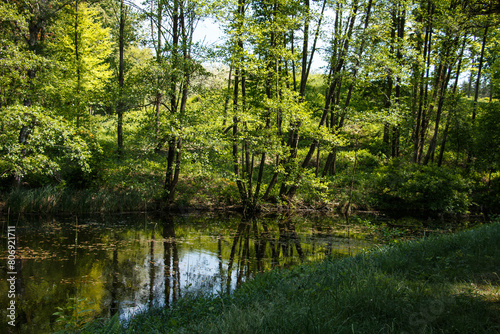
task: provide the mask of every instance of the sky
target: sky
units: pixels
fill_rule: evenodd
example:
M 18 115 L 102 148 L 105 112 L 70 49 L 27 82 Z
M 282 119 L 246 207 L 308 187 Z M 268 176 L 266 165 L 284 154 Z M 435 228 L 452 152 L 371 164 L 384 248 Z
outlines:
M 198 22 L 198 24 L 194 32 L 193 38 L 195 42 L 202 42 L 206 47 L 215 46 L 223 43 L 224 33 L 217 22 L 213 18 L 208 18 Z M 312 73 L 323 73 L 325 70 L 321 67 L 326 67 L 326 62 L 322 59 L 320 54 L 316 51 L 311 69 Z M 137 8 L 142 7 L 141 2 L 143 0 L 132 0 L 131 2 L 136 4 Z M 318 41 L 318 46 L 321 47 L 321 41 Z
M 218 24 L 214 20 L 210 19 L 206 19 L 200 22 L 199 22 L 194 32 L 193 38 L 196 42 L 200 41 L 204 41 L 204 44 L 209 45 L 217 44 L 218 43 L 222 43 L 223 33 Z
M 224 33 L 220 28 L 219 24 L 212 19 L 206 19 L 199 22 L 194 32 L 193 38 L 195 42 L 203 42 L 204 45 L 209 46 L 213 46 L 223 43 Z M 321 55 L 317 52 L 314 57 L 313 63 L 311 69 L 312 72 L 321 73 L 323 72 L 322 66 L 323 68 L 326 64 L 321 57 Z M 318 40 L 318 44 L 321 45 L 321 44 Z

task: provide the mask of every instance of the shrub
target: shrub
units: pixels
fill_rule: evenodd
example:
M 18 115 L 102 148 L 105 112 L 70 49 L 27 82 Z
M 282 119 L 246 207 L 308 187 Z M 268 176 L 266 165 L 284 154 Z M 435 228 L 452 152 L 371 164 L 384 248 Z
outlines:
M 93 181 L 97 180 L 101 177 L 100 173 L 100 169 L 103 162 L 103 151 L 97 140 L 95 135 L 90 131 L 83 129 L 78 129 L 76 133 L 83 139 L 87 146 L 89 151 L 88 168 L 83 170 L 68 160 L 61 167 L 61 175 L 66 185 L 79 189 L 83 189 L 89 187 Z
M 31 182 L 36 186 L 50 182 L 54 177 L 56 180 L 66 165 L 85 173 L 90 172 L 90 161 L 92 157 L 92 149 L 82 135 L 72 125 L 62 118 L 57 116 L 52 111 L 33 106 L 29 107 L 16 105 L 5 108 L 0 111 L 0 163 L 0 177 L 5 178 L 13 177 L 18 181 Z M 25 140 L 20 144 L 20 136 Z
M 403 163 L 399 160 L 395 160 L 388 165 L 377 169 L 375 172 L 377 177 L 377 183 L 376 187 L 377 193 L 376 199 L 380 208 L 384 209 L 400 211 L 412 211 L 438 213 L 466 213 L 471 203 L 470 196 L 470 185 L 459 173 L 452 169 L 433 165 L 424 166 L 415 164 Z
M 360 171 L 371 171 L 380 166 L 380 158 L 372 154 L 366 149 L 361 149 L 356 152 L 352 151 L 348 151 L 340 152 L 338 156 L 337 161 L 338 169 L 346 169 L 352 166 L 356 156 L 357 162 L 357 169 Z
M 475 182 L 475 186 L 473 190 L 473 198 L 474 204 L 478 207 L 475 207 L 483 212 L 490 213 L 500 213 L 500 173 L 496 173 L 491 175 L 486 176 L 482 175 L 483 177 L 479 180 Z

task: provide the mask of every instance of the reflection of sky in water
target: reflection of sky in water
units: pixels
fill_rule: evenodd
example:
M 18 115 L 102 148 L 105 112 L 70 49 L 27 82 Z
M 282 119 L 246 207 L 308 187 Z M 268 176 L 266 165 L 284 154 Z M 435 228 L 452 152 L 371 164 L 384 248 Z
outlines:
M 192 291 L 201 290 L 213 293 L 220 292 L 221 273 L 220 272 L 220 261 L 216 254 L 213 254 L 199 250 L 199 252 L 189 252 L 182 257 L 179 267 L 181 274 L 180 281 L 182 290 L 184 291 L 187 286 Z M 222 261 L 223 269 L 227 270 L 227 261 Z M 233 289 L 236 284 L 232 284 Z
M 227 290 L 227 280 L 228 260 L 222 260 L 222 269 L 221 266 L 221 261 L 218 256 L 212 252 L 201 249 L 179 251 L 179 280 L 173 272 L 167 280 L 170 288 L 169 299 L 169 304 L 174 301 L 173 289 L 180 289 L 181 296 L 187 293 L 203 293 L 216 294 Z M 149 300 L 150 278 L 148 273 L 151 269 L 150 264 L 150 257 L 144 258 L 144 266 L 135 268 L 143 272 L 141 285 L 143 288 L 135 294 L 133 300 L 122 300 L 119 307 L 120 317 L 121 321 L 126 321 L 134 314 L 146 310 L 149 306 Z M 163 254 L 160 254 L 161 258 L 155 259 L 154 263 L 155 271 L 155 277 L 153 291 L 153 300 L 152 304 L 155 306 L 165 306 L 166 294 L 165 288 L 164 261 Z M 230 288 L 231 291 L 236 288 L 236 276 L 239 269 L 236 263 L 231 273 Z M 173 268 L 173 262 L 171 258 L 170 264 Z M 178 243 L 178 247 L 182 247 L 182 243 Z M 176 298 L 181 297 L 177 295 Z
M 119 312 L 121 321 L 128 321 L 133 314 L 146 310 L 150 305 L 164 307 L 167 293 L 169 304 L 183 295 L 190 293 L 202 293 L 215 294 L 228 291 L 227 281 L 229 259 L 219 259 L 218 254 L 195 246 L 187 240 L 177 240 L 178 262 L 178 273 L 174 268 L 174 260 L 170 257 L 170 274 L 166 280 L 164 255 L 164 249 L 161 242 L 156 243 L 154 266 L 153 299 L 150 304 L 151 257 L 149 253 L 144 259 L 143 265 L 135 267 L 141 274 L 141 285 L 142 289 L 136 292 L 132 300 L 120 300 Z M 313 241 L 319 249 L 329 244 L 334 252 L 349 252 L 350 247 L 354 250 L 370 246 L 372 244 L 364 240 L 348 240 L 341 238 L 324 236 Z M 229 291 L 233 291 L 237 286 L 237 273 L 242 269 L 248 274 L 245 267 L 241 268 L 240 263 L 236 259 L 233 263 L 229 283 Z M 324 254 L 320 250 L 314 258 L 319 259 L 324 258 Z M 168 293 L 165 289 L 166 281 L 168 282 Z M 202 243 L 196 245 L 202 247 Z M 246 277 L 242 277 L 243 282 Z

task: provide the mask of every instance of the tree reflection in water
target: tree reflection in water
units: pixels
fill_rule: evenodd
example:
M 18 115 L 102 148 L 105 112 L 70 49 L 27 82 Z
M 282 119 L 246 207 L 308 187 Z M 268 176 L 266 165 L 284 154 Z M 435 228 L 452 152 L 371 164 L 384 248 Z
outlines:
M 226 280 L 226 288 L 228 292 L 231 290 L 232 276 L 232 269 L 236 259 L 237 267 L 236 286 L 239 286 L 244 280 L 250 278 L 253 274 L 266 270 L 265 262 L 269 263 L 271 269 L 277 266 L 283 265 L 297 259 L 294 253 L 294 247 L 301 262 L 304 258 L 304 254 L 301 246 L 300 239 L 295 231 L 295 227 L 290 217 L 285 216 L 278 220 L 278 235 L 273 236 L 269 229 L 267 221 L 258 222 L 254 217 L 248 220 L 243 220 L 239 223 L 237 231 L 234 235 L 229 258 Z M 250 243 L 251 237 L 255 246 L 251 250 Z M 255 269 L 251 268 L 252 262 L 255 266 Z
M 166 216 L 163 221 L 163 230 L 162 234 L 163 238 L 164 268 L 164 285 L 165 305 L 169 306 L 171 302 L 175 302 L 181 295 L 180 275 L 179 264 L 179 258 L 175 233 L 175 224 L 172 216 Z
M 118 311 L 119 304 L 118 301 L 118 285 L 119 273 L 118 254 L 119 236 L 117 236 L 115 240 L 115 245 L 113 251 L 113 257 L 111 270 L 112 280 L 110 295 L 111 295 L 110 316 L 114 316 Z

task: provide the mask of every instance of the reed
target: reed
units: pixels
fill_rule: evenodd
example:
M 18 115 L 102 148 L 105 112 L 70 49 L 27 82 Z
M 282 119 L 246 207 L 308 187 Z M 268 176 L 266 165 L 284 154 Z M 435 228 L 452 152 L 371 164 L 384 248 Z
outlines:
M 54 214 L 69 213 L 73 214 L 94 213 L 131 212 L 143 211 L 154 206 L 154 198 L 149 198 L 142 192 L 129 190 L 123 191 L 108 189 L 87 190 L 61 189 L 51 186 L 44 186 L 46 187 L 31 189 L 14 189 L 6 196 L 5 205 L 6 209 L 15 214 Z

